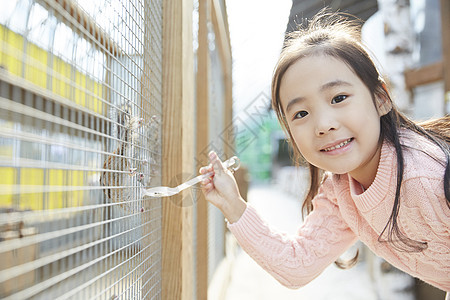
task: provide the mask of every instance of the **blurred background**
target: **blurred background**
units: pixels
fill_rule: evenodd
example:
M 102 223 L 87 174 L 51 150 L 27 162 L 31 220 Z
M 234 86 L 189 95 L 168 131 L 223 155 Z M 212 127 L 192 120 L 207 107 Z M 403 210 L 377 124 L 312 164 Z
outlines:
M 331 266 L 307 287 L 294 291 L 282 287 L 243 252 L 227 229 L 221 211 L 206 203 L 197 187 L 167 199 L 145 196 L 145 188 L 162 185 L 175 186 L 195 176 L 199 167 L 207 164 L 207 153 L 213 149 L 224 159 L 236 154 L 241 160 L 241 168 L 235 173 L 242 195 L 276 228 L 293 234 L 301 223 L 301 202 L 309 181 L 307 170 L 292 165 L 290 148 L 270 106 L 270 80 L 286 34 L 325 6 L 355 15 L 363 21 L 362 38 L 387 80 L 397 106 L 414 120 L 422 120 L 448 114 L 450 110 L 450 6 L 449 0 L 247 0 L 129 0 L 0 0 L 0 221 L 0 299 L 226 299 L 444 299 L 444 293 L 399 271 L 358 243 L 346 255 L 360 249 L 360 261 L 356 267 L 343 271 Z

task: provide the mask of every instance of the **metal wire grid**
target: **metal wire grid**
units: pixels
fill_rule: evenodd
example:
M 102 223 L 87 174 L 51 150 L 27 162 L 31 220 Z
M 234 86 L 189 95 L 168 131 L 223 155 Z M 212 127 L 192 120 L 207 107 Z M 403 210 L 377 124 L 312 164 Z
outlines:
M 161 201 L 143 197 L 140 191 L 144 186 L 160 185 L 161 147 L 160 119 L 161 111 L 162 1 L 123 1 L 15 0 L 2 3 L 0 14 L 0 177 L 0 297 L 6 299 L 134 299 L 161 298 Z

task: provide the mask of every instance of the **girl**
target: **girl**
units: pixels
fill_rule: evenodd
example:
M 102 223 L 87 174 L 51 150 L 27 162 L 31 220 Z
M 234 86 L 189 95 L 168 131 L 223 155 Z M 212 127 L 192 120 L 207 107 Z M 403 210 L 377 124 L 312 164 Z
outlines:
M 272 105 L 293 146 L 297 158 L 302 157 L 308 162 L 311 176 L 310 188 L 303 206 L 309 214 L 295 236 L 290 236 L 274 231 L 260 218 L 255 210 L 242 199 L 232 174 L 225 169 L 215 153 L 210 154 L 211 165 L 200 169 L 200 173 L 215 172 L 212 176 L 202 182 L 202 189 L 207 200 L 219 208 L 227 219 L 229 228 L 245 251 L 281 283 L 292 288 L 301 287 L 316 277 L 331 263 L 359 239 L 375 253 L 396 267 L 445 291 L 450 291 L 450 258 L 449 117 L 420 126 L 407 119 L 394 106 L 384 83 L 369 56 L 359 41 L 359 26 L 338 14 L 320 13 L 306 28 L 294 33 L 288 41 L 276 66 L 272 82 Z

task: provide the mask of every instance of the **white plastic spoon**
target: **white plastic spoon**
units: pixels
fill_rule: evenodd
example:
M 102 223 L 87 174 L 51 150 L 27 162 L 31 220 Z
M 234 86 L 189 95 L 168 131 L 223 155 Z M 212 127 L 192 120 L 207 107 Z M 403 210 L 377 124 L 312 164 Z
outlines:
M 143 194 L 148 196 L 155 197 L 166 197 L 175 195 L 184 190 L 194 185 L 211 176 L 214 173 L 210 172 L 212 173 L 203 174 L 189 180 L 173 188 L 169 187 L 162 186 L 149 188 L 143 190 Z M 240 161 L 238 157 L 234 156 L 224 162 L 223 163 L 226 168 L 234 172 L 239 169 L 240 165 Z

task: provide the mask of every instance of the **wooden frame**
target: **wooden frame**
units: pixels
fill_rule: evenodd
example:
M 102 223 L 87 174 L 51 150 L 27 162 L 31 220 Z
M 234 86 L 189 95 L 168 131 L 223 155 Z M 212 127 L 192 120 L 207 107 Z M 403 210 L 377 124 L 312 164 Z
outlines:
M 450 92 L 450 1 L 446 0 L 441 0 L 441 22 L 442 38 L 443 68 L 443 72 L 445 92 L 448 93 Z M 450 99 L 446 100 L 450 102 Z
M 228 19 L 226 11 L 223 11 L 219 0 L 212 0 L 212 20 L 215 30 L 217 43 L 219 46 L 219 55 L 220 55 L 224 73 L 225 107 L 224 113 L 225 127 L 224 137 L 226 141 L 224 152 L 227 158 L 235 155 L 234 133 L 230 129 L 234 128 L 232 125 L 233 115 L 232 76 L 232 58 L 230 38 L 227 20 Z M 226 233 L 228 229 L 224 226 L 223 238 L 224 242 L 223 244 L 226 248 Z M 224 253 L 226 254 L 225 249 L 223 249 Z
M 230 125 L 232 121 L 231 66 L 231 48 L 229 40 L 228 26 L 226 22 L 226 13 L 222 11 L 219 0 L 199 0 L 199 25 L 197 61 L 196 104 L 194 102 L 194 56 L 192 44 L 192 21 L 193 1 L 176 0 L 166 2 L 163 11 L 163 142 L 162 152 L 163 156 L 162 185 L 173 185 L 173 178 L 181 174 L 193 174 L 203 165 L 208 163 L 207 153 L 209 142 L 209 96 L 210 60 L 208 34 L 208 24 L 212 23 L 215 32 L 221 60 L 224 69 L 225 101 L 225 124 Z M 181 195 L 173 197 L 163 202 L 162 285 L 162 299 L 193 299 L 194 250 L 197 254 L 196 271 L 196 291 L 197 299 L 207 299 L 208 285 L 208 205 L 201 193 L 197 193 L 198 200 L 196 205 L 197 219 L 197 227 L 193 226 L 193 203 L 189 191 Z M 193 229 L 197 232 L 195 250 L 193 243 Z M 228 157 L 233 150 L 225 152 Z
M 219 47 L 219 53 L 221 57 L 222 64 L 224 68 L 224 73 L 225 77 L 231 77 L 231 47 L 228 29 L 227 22 L 226 24 L 227 16 L 226 11 L 222 11 L 221 5 L 219 0 L 212 0 L 212 5 L 211 14 L 212 18 L 213 26 L 215 30 L 216 40 Z
M 231 125 L 233 117 L 232 102 L 233 102 L 232 91 L 232 58 L 230 38 L 229 34 L 226 11 L 223 11 L 219 0 L 212 0 L 212 20 L 215 30 L 217 43 L 219 47 L 219 55 L 220 55 L 224 73 L 225 99 L 225 104 L 224 117 L 226 126 Z M 230 134 L 230 130 L 225 132 L 225 138 L 227 141 L 226 145 L 228 145 L 225 149 L 225 154 L 228 158 L 234 155 L 235 148 L 233 138 Z
M 199 47 L 197 53 L 197 81 L 196 85 L 197 89 L 197 159 L 197 169 L 204 165 L 208 164 L 208 146 L 210 142 L 209 137 L 209 102 L 210 88 L 208 84 L 210 80 L 210 57 L 208 35 L 208 24 L 212 24 L 214 29 L 215 37 L 224 74 L 225 106 L 224 114 L 225 128 L 232 124 L 232 64 L 231 49 L 226 12 L 222 10 L 221 3 L 217 0 L 199 0 L 199 24 L 198 41 Z M 196 243 L 197 259 L 196 265 L 197 299 L 208 299 L 208 279 L 208 204 L 200 191 L 197 195 L 198 199 L 197 204 L 197 239 Z M 226 157 L 234 156 L 234 149 L 231 137 L 226 130 L 224 137 L 227 141 L 224 153 Z
M 410 90 L 418 86 L 438 81 L 443 79 L 444 75 L 444 66 L 442 61 L 437 63 L 432 64 L 416 69 L 407 70 L 404 74 L 405 78 L 406 88 Z
M 438 81 L 443 80 L 444 84 L 444 92 L 446 99 L 442 100 L 447 102 L 450 101 L 450 2 L 447 0 L 441 0 L 441 20 L 442 42 L 442 51 L 443 59 L 439 62 L 416 69 L 408 70 L 404 72 L 406 88 L 410 90 L 418 86 Z M 449 113 L 447 110 L 443 113 Z M 444 104 L 444 110 L 446 106 Z
M 208 164 L 207 149 L 209 142 L 209 98 L 210 64 L 208 34 L 208 23 L 210 22 L 211 0 L 199 0 L 199 26 L 198 39 L 197 62 L 196 91 L 197 89 L 197 123 L 197 146 L 197 169 L 204 165 Z M 208 204 L 200 190 L 197 194 L 197 241 L 196 245 L 197 257 L 196 267 L 197 299 L 207 299 L 208 291 Z
M 192 22 L 193 0 L 188 0 L 164 1 L 163 14 L 163 129 L 162 157 L 163 161 L 162 172 L 162 185 L 170 185 L 176 176 L 185 173 L 192 174 L 194 167 L 194 119 L 194 81 L 192 34 Z M 193 294 L 193 286 L 192 282 L 193 272 L 193 205 L 184 206 L 176 200 L 183 199 L 189 201 L 189 190 L 171 198 L 163 200 L 162 239 L 162 299 L 191 299 Z

